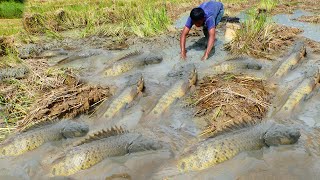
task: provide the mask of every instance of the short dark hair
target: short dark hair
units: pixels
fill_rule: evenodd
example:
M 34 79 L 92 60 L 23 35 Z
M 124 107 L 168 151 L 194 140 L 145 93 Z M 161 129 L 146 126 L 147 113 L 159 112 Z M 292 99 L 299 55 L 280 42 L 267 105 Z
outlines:
M 203 19 L 205 15 L 204 11 L 203 9 L 198 7 L 199 8 L 196 8 L 192 9 L 191 14 L 190 12 L 190 16 L 192 20 L 193 21 L 198 21 Z

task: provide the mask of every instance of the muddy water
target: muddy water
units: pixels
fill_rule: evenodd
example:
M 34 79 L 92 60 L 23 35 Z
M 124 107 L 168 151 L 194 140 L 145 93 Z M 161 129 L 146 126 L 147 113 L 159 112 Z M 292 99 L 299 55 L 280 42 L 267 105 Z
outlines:
M 318 24 L 304 22 L 296 21 L 297 20 L 293 20 L 302 16 L 311 16 L 314 14 L 313 13 L 301 10 L 297 10 L 292 14 L 279 14 L 272 17 L 272 19 L 275 23 L 286 26 L 298 28 L 304 31 L 302 33 L 301 35 L 305 37 L 315 41 L 320 42 L 320 25 Z M 246 17 L 246 16 L 245 12 L 241 12 L 238 16 L 242 22 L 243 22 Z
M 281 24 L 287 26 L 298 28 L 303 30 L 304 32 L 301 34 L 304 36 L 315 41 L 316 41 L 320 42 L 320 26 L 319 24 L 315 24 L 303 22 L 301 22 L 293 20 L 293 19 L 298 18 L 304 15 L 305 16 L 309 16 L 314 14 L 304 11 L 298 10 L 291 14 L 280 14 L 273 17 L 273 19 L 276 23 Z
M 320 118 L 319 89 L 315 90 L 313 95 L 302 102 L 294 111 L 292 115 L 280 117 L 289 124 L 293 124 L 301 129 L 302 136 L 298 143 L 294 145 L 268 148 L 256 151 L 244 152 L 232 159 L 218 165 L 202 171 L 183 174 L 177 174 L 170 172 L 172 162 L 176 155 L 195 142 L 201 126 L 192 116 L 192 109 L 183 106 L 183 101 L 177 101 L 166 111 L 160 119 L 145 119 L 145 115 L 157 102 L 164 93 L 178 80 L 184 77 L 185 73 L 174 76 L 166 76 L 171 72 L 177 71 L 181 65 L 195 64 L 200 78 L 209 74 L 214 74 L 209 67 L 224 61 L 227 57 L 227 52 L 223 51 L 224 38 L 222 31 L 218 31 L 215 52 L 211 58 L 204 62 L 200 61 L 205 49 L 205 40 L 201 37 L 190 37 L 187 42 L 188 58 L 185 62 L 179 60 L 179 40 L 164 36 L 162 43 L 147 42 L 134 44 L 130 49 L 142 49 L 147 53 L 156 53 L 162 55 L 164 59 L 162 63 L 135 69 L 117 77 L 107 78 L 103 76 L 103 70 L 108 64 L 108 60 L 118 55 L 121 51 L 108 51 L 100 49 L 89 49 L 91 51 L 98 51 L 97 55 L 76 60 L 62 66 L 71 67 L 79 70 L 81 80 L 92 84 L 109 85 L 115 88 L 114 97 L 103 103 L 94 115 L 82 115 L 76 119 L 90 124 L 91 131 L 105 127 L 111 127 L 115 125 L 120 125 L 132 131 L 138 131 L 146 136 L 166 142 L 169 148 L 156 151 L 149 151 L 131 154 L 125 156 L 109 158 L 88 169 L 71 176 L 70 179 L 103 179 L 118 174 L 127 174 L 133 179 L 159 179 L 170 175 L 172 179 L 268 179 L 318 179 L 320 172 L 320 157 L 319 142 L 314 140 L 318 139 L 320 133 L 314 127 L 319 126 Z M 33 151 L 17 157 L 11 157 L 0 159 L 0 179 L 47 179 L 48 167 L 57 154 L 62 152 L 72 140 L 48 143 Z M 145 91 L 129 106 L 123 110 L 110 121 L 105 121 L 101 116 L 108 105 L 122 90 L 133 82 L 141 73 L 145 80 Z M 306 60 L 281 80 L 279 84 L 279 94 L 275 94 L 274 105 L 277 106 L 284 102 L 282 97 L 287 97 L 294 89 L 314 68 L 319 66 L 320 57 L 308 55 Z M 260 60 L 266 68 L 258 72 L 250 71 L 251 75 L 267 77 L 271 75 L 279 61 L 267 62 Z M 48 59 L 53 64 L 63 56 Z M 145 126 L 146 121 L 154 121 L 153 126 Z M 166 166 L 168 171 L 160 171 Z M 88 51 L 88 49 L 82 49 L 82 51 Z

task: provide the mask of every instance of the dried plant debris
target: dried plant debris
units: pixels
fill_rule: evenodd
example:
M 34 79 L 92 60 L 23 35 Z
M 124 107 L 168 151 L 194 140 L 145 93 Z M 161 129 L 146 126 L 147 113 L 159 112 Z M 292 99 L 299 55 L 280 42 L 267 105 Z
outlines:
M 23 21 L 23 26 L 25 30 L 29 33 L 34 34 L 36 34 L 40 32 L 42 33 L 45 32 L 45 26 L 46 28 L 45 22 L 45 18 L 41 15 L 37 13 L 33 14 L 24 14 Z
M 0 102 L 2 113 L 0 117 L 0 120 L 7 121 L 10 126 L 15 126 L 16 121 L 22 120 L 26 116 L 28 111 L 34 102 L 45 93 L 47 93 L 55 89 L 68 86 L 75 86 L 78 82 L 78 80 L 72 69 L 57 69 L 49 68 L 46 60 L 42 59 L 29 59 L 27 64 L 19 65 L 15 68 L 19 67 L 23 67 L 23 71 L 22 69 L 14 73 L 9 71 L 10 73 L 8 75 L 7 70 L 0 76 L 5 77 L 0 84 Z M 11 77 L 19 75 L 21 77 Z M 23 79 L 22 75 L 26 75 Z M 28 70 L 27 74 L 24 73 Z
M 73 118 L 81 114 L 89 111 L 93 107 L 107 98 L 110 97 L 110 93 L 109 88 L 104 88 L 95 86 L 83 85 L 82 84 L 72 87 L 64 87 L 54 90 L 49 93 L 43 95 L 39 100 L 35 102 L 33 107 L 31 108 L 32 110 L 28 114 L 18 125 L 18 130 L 22 131 L 26 130 L 35 125 L 40 124 L 45 121 L 51 121 L 56 119 L 67 118 Z
M 0 57 L 6 55 L 7 55 L 7 49 L 9 48 L 13 48 L 14 46 L 14 38 L 12 37 L 6 37 L 0 36 Z
M 302 16 L 298 18 L 295 18 L 294 20 L 303 22 L 314 23 L 320 23 L 320 15 L 315 15 L 313 16 Z
M 211 77 L 206 77 L 201 80 L 197 89 L 194 94 L 187 98 L 188 105 L 195 107 L 195 112 L 194 116 L 206 118 L 207 126 L 199 136 L 213 136 L 240 126 L 246 126 L 251 124 L 255 124 L 261 121 L 266 114 L 269 106 L 270 98 L 270 94 L 265 88 L 262 81 L 257 80 L 246 77 L 231 75 L 233 74 L 224 74 Z
M 307 38 L 305 38 L 306 44 L 310 49 L 313 53 L 320 54 L 320 42 L 315 41 Z
M 272 9 L 272 13 L 273 15 L 278 14 L 290 14 L 294 13 L 295 10 L 303 10 L 309 12 L 315 12 L 315 13 L 319 12 L 320 8 L 317 0 L 289 0 L 287 1 L 277 1 L 277 5 Z

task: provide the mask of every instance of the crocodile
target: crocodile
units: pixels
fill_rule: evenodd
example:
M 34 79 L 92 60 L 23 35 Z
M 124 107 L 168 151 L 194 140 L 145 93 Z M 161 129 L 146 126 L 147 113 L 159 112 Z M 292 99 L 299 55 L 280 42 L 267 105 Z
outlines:
M 319 82 L 320 78 L 320 74 L 318 71 L 313 77 L 307 78 L 302 81 L 299 85 L 291 94 L 287 100 L 281 108 L 278 113 L 290 113 L 297 104 L 304 98 L 311 93 Z
M 253 61 L 254 60 L 246 59 L 244 58 L 246 57 L 236 57 L 228 59 L 226 61 L 219 63 L 210 67 L 205 72 L 206 74 L 210 74 L 210 75 L 214 74 L 233 73 L 237 73 L 246 74 L 250 76 L 252 76 L 252 73 L 256 78 L 256 76 L 260 77 L 257 79 L 266 79 L 264 73 L 263 75 L 261 69 L 265 69 L 264 65 L 262 63 Z M 261 73 L 260 74 L 260 75 L 257 74 Z
M 86 50 L 86 51 L 79 52 L 75 54 L 74 54 L 62 59 L 55 64 L 55 66 L 63 65 L 76 60 L 86 58 L 93 56 L 95 56 L 101 54 L 101 52 L 99 51 L 90 50 Z
M 109 119 L 113 117 L 124 107 L 129 104 L 134 100 L 136 96 L 142 92 L 144 87 L 144 80 L 142 76 L 141 76 L 138 81 L 134 86 L 126 88 L 116 99 L 112 101 L 107 110 L 103 115 L 103 117 Z
M 68 55 L 68 52 L 62 49 L 56 49 L 54 50 L 46 51 L 40 54 L 39 57 L 40 58 L 51 58 L 59 56 L 63 56 Z
M 131 51 L 126 52 L 122 53 L 121 53 L 118 55 L 117 55 L 106 62 L 103 64 L 111 64 L 116 62 L 119 61 L 126 59 L 130 57 L 133 57 L 138 56 L 142 54 L 142 51 L 138 50 L 133 50 Z
M 193 67 L 191 71 L 187 80 L 181 80 L 177 82 L 163 95 L 155 106 L 150 112 L 149 115 L 153 116 L 157 116 L 163 113 L 175 100 L 184 96 L 188 91 L 191 87 L 195 85 L 197 78 L 197 72 L 194 66 Z
M 177 162 L 177 166 L 180 172 L 184 172 L 202 170 L 210 167 L 219 163 L 223 162 L 232 158 L 238 154 L 243 151 L 258 150 L 265 146 L 272 146 L 293 144 L 297 142 L 300 137 L 300 133 L 298 129 L 274 123 L 274 121 L 267 121 L 255 126 L 242 129 L 206 140 L 195 145 L 190 148 L 178 158 Z
M 71 55 L 63 59 L 56 63 L 56 66 L 62 65 L 73 61 L 79 59 L 87 58 L 93 56 L 101 54 L 101 52 L 99 51 L 95 51 L 90 50 L 86 51 L 80 52 L 79 53 Z M 108 60 L 106 63 L 111 64 L 116 62 L 127 58 L 133 56 L 140 55 L 141 53 L 141 51 L 133 50 L 135 51 L 131 51 L 123 53 L 122 53 Z
M 20 66 L 22 67 L 8 68 L 0 69 L 0 81 L 7 78 L 16 78 L 21 79 L 19 78 L 24 78 L 29 71 L 30 70 L 26 67 L 24 66 Z
M 300 43 L 297 43 L 293 50 L 294 52 L 286 59 L 280 64 L 278 69 L 277 70 L 274 74 L 272 78 L 277 79 L 278 79 L 287 74 L 290 69 L 294 69 L 299 62 L 306 56 L 306 48 L 303 42 L 298 42 Z
M 112 76 L 118 76 L 126 72 L 127 72 L 136 67 L 144 66 L 145 65 L 156 64 L 161 63 L 163 59 L 161 56 L 149 55 L 147 56 L 135 56 L 131 57 L 128 59 L 123 59 L 125 60 L 118 61 L 113 64 L 112 64 L 106 68 L 104 72 L 105 76 L 111 77 Z
M 37 128 L 31 130 L 23 133 L 21 133 L 11 137 L 3 142 L 0 146 L 0 156 L 16 156 L 35 149 L 47 142 L 52 141 L 57 141 L 66 138 L 81 137 L 86 135 L 89 130 L 89 128 L 87 124 L 72 121 L 70 120 L 65 120 L 59 122 L 55 124 L 50 124 Z
M 234 72 L 232 71 L 247 69 L 258 70 L 262 69 L 262 65 L 259 63 L 247 61 L 243 61 L 235 60 L 233 61 L 231 61 L 223 62 L 212 67 L 212 69 L 215 74 L 219 74 L 227 72 Z
M 142 136 L 142 134 L 135 132 L 129 132 L 120 127 L 120 128 L 115 127 L 108 130 L 101 130 L 96 133 L 92 133 L 89 137 L 74 144 L 72 148 L 64 153 L 61 154 L 58 158 L 54 160 L 49 169 L 49 176 L 68 176 L 76 173 L 81 170 L 87 169 L 91 167 L 100 162 L 106 158 L 110 157 L 123 156 L 130 153 L 138 152 L 148 150 L 156 150 L 162 148 L 161 143 Z

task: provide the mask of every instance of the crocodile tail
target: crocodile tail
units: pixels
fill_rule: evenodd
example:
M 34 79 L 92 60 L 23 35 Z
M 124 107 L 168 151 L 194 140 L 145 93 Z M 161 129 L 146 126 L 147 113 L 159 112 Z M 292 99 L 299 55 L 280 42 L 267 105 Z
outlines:
M 194 85 L 196 83 L 197 79 L 197 71 L 194 65 L 193 66 L 188 78 L 189 84 L 190 85 Z
M 24 132 L 34 129 L 41 127 L 46 125 L 53 124 L 59 121 L 59 119 L 57 118 L 55 119 L 51 119 L 43 121 L 33 121 L 26 123 L 22 123 L 18 125 L 17 130 L 19 132 Z
M 129 132 L 120 126 L 118 127 L 116 126 L 109 129 L 103 129 L 89 134 L 88 136 L 81 140 L 75 143 L 74 142 L 74 146 L 79 146 L 83 144 L 88 143 L 101 139 L 105 138 L 122 134 L 128 133 Z
M 219 126 L 218 124 L 217 128 L 214 131 L 207 134 L 207 132 L 205 131 L 198 135 L 201 138 L 212 138 L 225 133 L 236 131 L 241 129 L 253 127 L 259 124 L 260 123 L 265 123 L 260 119 L 242 119 L 244 120 L 236 121 L 231 122 L 233 123 L 224 124 Z

